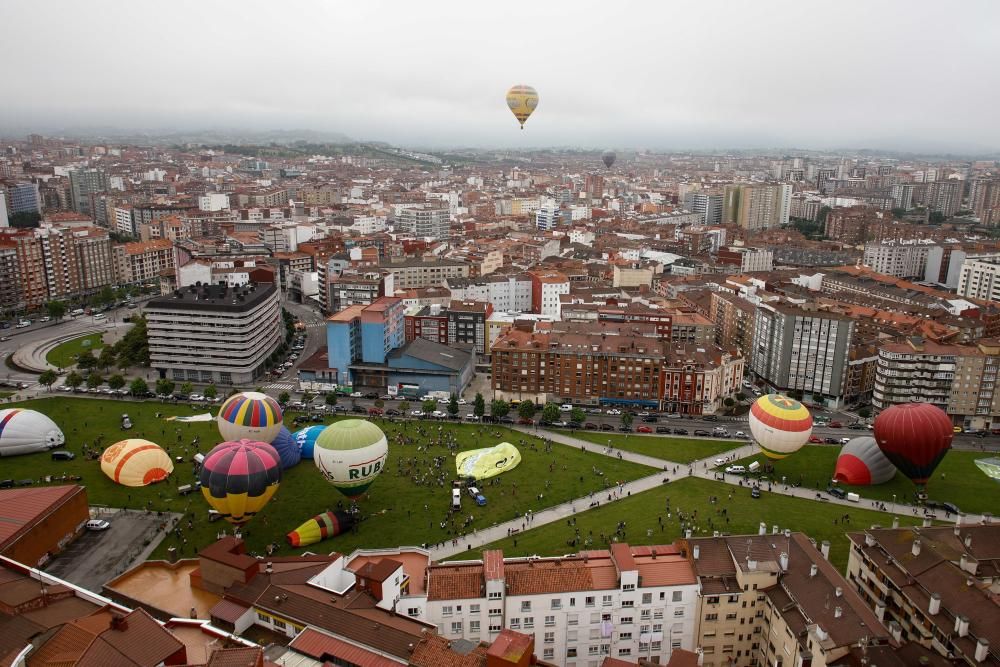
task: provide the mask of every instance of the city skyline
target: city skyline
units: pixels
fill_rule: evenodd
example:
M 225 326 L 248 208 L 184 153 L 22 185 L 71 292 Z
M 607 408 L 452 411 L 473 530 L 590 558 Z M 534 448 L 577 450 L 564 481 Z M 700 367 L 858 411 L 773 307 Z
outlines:
M 8 73 L 8 90 L 32 93 L 12 96 L 0 113 L 0 134 L 114 127 L 121 131 L 181 131 L 222 127 L 237 131 L 307 129 L 363 141 L 385 141 L 402 145 L 531 149 L 555 145 L 676 150 L 799 146 L 820 150 L 844 148 L 987 154 L 1000 150 L 1000 130 L 990 120 L 1000 96 L 988 83 L 999 47 L 989 39 L 1000 8 L 988 2 L 968 3 L 963 14 L 939 15 L 930 3 L 843 3 L 822 15 L 822 32 L 816 29 L 818 5 L 778 2 L 753 7 L 706 3 L 650 7 L 629 3 L 612 8 L 591 4 L 475 8 L 447 2 L 402 9 L 374 3 L 348 8 L 301 2 L 285 14 L 274 14 L 262 3 L 202 5 L 179 2 L 169 14 L 109 1 L 100 14 L 85 6 L 63 3 L 58 24 L 28 3 L 12 2 L 0 8 L 4 24 L 20 27 L 6 36 L 11 51 L 33 54 Z M 540 105 L 521 133 L 503 101 L 505 89 L 520 82 L 539 90 Z M 927 33 L 933 25 L 933 50 L 906 37 Z M 144 26 L 156 24 L 158 40 Z

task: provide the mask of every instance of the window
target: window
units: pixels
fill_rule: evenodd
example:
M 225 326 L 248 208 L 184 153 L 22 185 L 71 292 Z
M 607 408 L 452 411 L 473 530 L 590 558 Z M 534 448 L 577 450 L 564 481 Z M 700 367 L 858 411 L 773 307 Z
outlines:
M 273 620 L 273 624 L 276 628 L 280 629 L 284 629 L 287 628 L 287 624 L 283 621 L 281 620 L 275 619 Z
M 544 635 L 544 643 L 549 644 L 555 643 L 554 642 L 554 632 L 545 632 Z
M 730 595 L 728 598 L 728 602 L 731 603 L 735 603 L 739 602 L 739 596 L 738 594 L 736 595 Z
M 499 633 L 501 630 L 501 626 L 498 624 L 490 624 L 489 627 L 489 632 L 492 633 Z
M 636 587 L 635 584 L 623 584 L 622 586 L 622 590 L 625 591 L 634 591 Z
M 641 620 L 649 620 L 651 617 L 651 610 L 647 609 L 643 609 L 642 611 L 641 609 L 640 616 Z
M 573 658 L 577 657 L 577 648 L 573 647 L 567 649 L 567 657 L 569 658 Z
M 445 616 L 451 616 L 453 612 L 453 609 L 451 605 L 447 605 L 442 607 L 442 615 Z
M 524 629 L 533 629 L 534 626 L 533 621 L 533 617 L 525 617 L 524 620 Z
M 578 625 L 578 614 L 567 614 L 567 625 L 574 626 Z
M 705 614 L 705 621 L 716 621 L 718 618 L 718 614 L 715 613 Z
M 650 593 L 644 593 L 642 596 L 642 604 L 646 605 L 647 604 L 651 604 L 652 600 L 652 594 Z
M 521 620 L 518 616 L 509 620 L 509 627 L 512 629 L 519 629 L 520 627 Z
M 709 596 L 706 600 L 707 605 L 708 604 L 719 604 L 720 599 L 719 596 Z
M 656 623 L 654 623 L 652 627 L 652 631 L 655 632 L 662 632 L 662 624 Z
M 265 623 L 270 623 L 270 617 L 260 612 L 257 612 L 258 621 L 259 620 Z
M 489 615 L 492 616 L 500 616 L 502 612 L 501 608 L 490 608 L 489 611 Z
M 631 640 L 632 638 L 632 632 L 620 632 L 619 635 L 619 639 L 622 640 Z
M 478 604 L 471 604 L 469 609 L 469 613 L 472 614 L 479 614 L 480 612 L 480 605 Z
M 682 608 L 678 608 L 674 610 L 674 617 L 683 617 L 684 615 L 684 609 Z
M 479 634 L 480 630 L 480 620 L 473 620 L 469 622 L 469 630 L 470 634 L 475 635 Z
M 602 606 L 611 606 L 612 602 L 612 596 L 610 595 L 605 595 L 603 596 L 602 597 Z
M 654 652 L 658 652 L 662 650 L 661 647 L 661 642 L 659 641 L 653 641 L 651 644 L 651 651 Z
M 623 600 L 621 604 L 622 604 L 622 607 L 627 608 L 633 608 L 634 606 L 634 601 L 632 600 Z
M 591 607 L 595 606 L 595 597 L 593 596 L 587 596 L 585 599 L 585 606 L 587 607 Z
M 561 608 L 561 600 L 559 599 L 552 599 L 550 604 L 550 608 L 554 610 L 562 609 Z
M 555 625 L 555 616 L 549 615 L 550 616 L 545 616 L 545 626 L 547 627 L 551 627 Z
M 633 622 L 633 617 L 629 616 L 622 616 L 620 620 L 621 625 L 622 624 L 632 624 Z
M 554 658 L 554 648 L 545 648 L 543 651 L 543 659 L 550 660 Z
M 451 634 L 457 634 L 461 635 L 463 630 L 463 622 L 459 621 L 457 622 L 452 622 L 451 627 Z
M 734 620 L 738 617 L 736 613 L 727 613 L 726 616 L 726 620 Z
M 496 600 L 501 598 L 502 594 L 498 591 L 493 591 L 488 594 L 488 599 L 492 600 Z
M 592 645 L 588 646 L 588 655 L 593 656 L 598 655 L 599 653 L 599 647 L 596 645 Z
M 407 608 L 407 615 L 411 617 L 416 617 L 420 615 L 420 608 L 417 607 Z
M 631 648 L 623 648 L 618 650 L 618 655 L 621 656 L 630 656 L 631 654 Z
M 527 612 L 531 611 L 531 601 L 522 601 L 521 604 L 521 611 L 523 612 Z

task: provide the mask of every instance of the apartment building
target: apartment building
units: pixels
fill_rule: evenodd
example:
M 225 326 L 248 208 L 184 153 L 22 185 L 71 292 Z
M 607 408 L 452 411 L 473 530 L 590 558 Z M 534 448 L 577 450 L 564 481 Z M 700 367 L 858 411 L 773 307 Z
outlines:
M 994 301 L 1000 301 L 1000 256 L 983 257 L 979 256 L 965 257 L 960 269 L 957 291 L 958 296 Z
M 823 543 L 821 552 L 804 534 L 773 529 L 770 534 L 762 523 L 759 535 L 688 539 L 680 543 L 690 558 L 699 582 L 696 637 L 695 642 L 702 667 L 728 667 L 732 665 L 806 667 L 861 664 L 867 650 L 888 649 L 890 634 L 876 615 L 847 584 L 843 577 L 828 561 L 829 543 Z M 901 665 L 906 663 L 886 660 L 884 664 Z
M 469 266 L 466 262 L 447 260 L 426 261 L 422 260 L 406 259 L 407 260 L 382 262 L 379 268 L 395 275 L 394 284 L 396 289 L 407 289 L 444 286 L 448 280 L 455 278 L 469 278 Z
M 80 169 L 69 172 L 70 191 L 72 208 L 78 212 L 92 217 L 95 213 L 92 196 L 108 190 L 108 181 L 106 173 L 100 169 Z
M 684 208 L 693 213 L 697 213 L 701 217 L 700 224 L 709 225 L 717 225 L 721 224 L 723 212 L 723 196 L 720 194 L 701 193 L 695 192 L 686 193 L 683 199 L 683 204 Z
M 451 292 L 451 297 L 457 300 L 484 301 L 489 303 L 496 312 L 529 312 L 532 308 L 532 277 L 527 273 L 514 275 L 491 275 L 487 277 L 471 279 L 451 278 L 446 280 L 446 286 Z
M 836 408 L 842 404 L 848 365 L 848 356 L 854 328 L 853 319 L 842 315 L 818 310 L 806 310 L 789 303 L 763 303 L 758 305 L 755 314 L 753 344 L 750 359 L 750 371 L 778 392 L 800 391 L 812 401 Z
M 357 362 L 379 365 L 385 364 L 388 353 L 403 346 L 405 339 L 405 310 L 401 299 L 392 297 L 381 297 L 367 305 L 352 305 L 327 318 L 327 336 L 328 366 L 337 373 L 335 382 L 342 385 L 352 384 L 351 365 Z
M 395 230 L 400 232 L 420 238 L 437 239 L 449 238 L 450 233 L 450 211 L 446 208 L 404 208 L 398 210 L 395 215 Z
M 847 535 L 851 543 L 847 572 L 852 592 L 856 592 L 890 628 L 895 641 L 913 642 L 941 656 L 942 663 L 979 666 L 1000 664 L 1000 610 L 996 598 L 996 563 L 1000 561 L 1000 524 L 984 523 L 975 525 L 874 528 Z
M 489 343 L 486 323 L 493 312 L 492 306 L 487 302 L 465 301 L 452 301 L 447 311 L 448 344 L 474 349 L 477 355 L 485 355 L 489 353 Z
M 788 184 L 735 184 L 725 186 L 722 219 L 725 224 L 734 224 L 746 230 L 759 230 L 788 224 L 791 202 L 792 186 Z
M 771 271 L 773 267 L 773 251 L 765 248 L 738 246 L 731 246 L 724 248 L 720 248 L 715 256 L 718 264 L 736 267 L 738 273 Z
M 883 213 L 870 208 L 861 206 L 852 207 L 836 208 L 829 212 L 824 224 L 824 235 L 830 239 L 853 245 L 859 245 L 872 240 L 870 228 L 879 224 Z
M 84 292 L 94 292 L 105 286 L 115 284 L 117 280 L 112 250 L 113 248 L 108 230 L 95 227 L 75 228 L 71 231 L 73 248 L 77 256 L 77 264 L 80 275 L 80 289 Z
M 350 306 L 371 304 L 380 297 L 393 295 L 396 287 L 395 274 L 387 271 L 371 270 L 366 271 L 346 270 L 329 278 L 324 283 L 322 271 L 320 277 L 320 293 L 325 308 L 330 312 L 336 313 Z
M 0 312 L 6 313 L 24 308 L 24 299 L 18 263 L 17 247 L 15 243 L 0 237 Z
M 756 316 L 756 309 L 754 305 L 742 297 L 733 294 L 712 291 L 710 295 L 711 301 L 710 309 L 711 318 L 714 322 L 715 343 L 719 346 L 726 349 L 737 349 L 745 359 L 749 359 L 751 355 L 754 327 Z
M 715 337 L 715 323 L 703 315 L 692 310 L 678 310 L 673 314 L 670 335 L 670 340 L 674 343 L 702 346 L 711 345 Z
M 993 339 L 980 340 L 974 345 L 960 345 L 940 344 L 911 336 L 905 342 L 884 344 L 879 347 L 872 399 L 873 406 L 880 411 L 895 404 L 917 401 L 932 403 L 946 412 L 956 424 L 975 429 L 994 428 L 994 423 L 1000 421 L 1000 391 L 996 391 L 997 375 L 1000 365 L 1000 341 Z
M 169 240 L 163 239 L 148 241 L 127 243 L 114 246 L 114 258 L 118 282 L 125 283 L 133 283 L 159 280 L 162 271 L 175 269 L 175 255 L 173 243 Z
M 532 283 L 532 312 L 548 316 L 556 320 L 560 318 L 561 301 L 560 294 L 568 294 L 570 290 L 569 279 L 566 275 L 556 271 L 533 271 L 529 273 Z
M 886 243 L 872 243 L 865 246 L 863 261 L 866 266 L 879 273 L 907 279 L 924 279 L 930 254 L 937 246 L 922 244 L 899 244 L 892 242 Z
M 482 560 L 458 561 L 430 565 L 427 569 L 426 599 L 402 598 L 398 611 L 437 626 L 439 634 L 451 640 L 490 641 L 505 629 L 514 630 L 533 636 L 542 658 L 567 667 L 599 667 L 608 656 L 634 664 L 639 659 L 666 664 L 675 649 L 693 650 L 697 584 L 691 565 L 675 546 L 634 547 L 624 543 L 612 543 L 609 548 L 556 558 L 504 558 L 501 551 L 485 550 Z
M 662 362 L 661 383 L 662 409 L 674 413 L 690 415 L 713 414 L 722 409 L 724 400 L 740 390 L 744 372 L 744 360 L 740 355 L 714 347 L 671 346 L 667 358 Z
M 180 381 L 248 386 L 264 373 L 266 361 L 281 343 L 284 333 L 278 291 L 273 283 L 260 283 L 234 288 L 213 284 L 193 285 L 176 290 L 171 294 L 151 300 L 145 306 L 149 339 L 150 365 L 161 377 Z
M 940 213 L 947 217 L 952 217 L 961 209 L 963 188 L 964 182 L 954 179 L 927 183 L 924 195 L 925 204 L 930 211 Z

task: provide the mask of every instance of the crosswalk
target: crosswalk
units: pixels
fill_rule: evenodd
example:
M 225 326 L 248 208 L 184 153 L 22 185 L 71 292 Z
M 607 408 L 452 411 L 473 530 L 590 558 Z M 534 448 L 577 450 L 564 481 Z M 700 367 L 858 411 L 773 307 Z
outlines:
M 264 389 L 279 390 L 285 391 L 297 389 L 297 383 L 293 382 L 276 382 L 264 385 L 263 384 Z

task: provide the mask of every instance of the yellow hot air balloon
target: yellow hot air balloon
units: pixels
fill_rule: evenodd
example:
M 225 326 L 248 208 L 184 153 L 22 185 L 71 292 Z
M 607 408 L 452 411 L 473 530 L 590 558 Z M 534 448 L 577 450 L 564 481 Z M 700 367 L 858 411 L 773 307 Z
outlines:
M 159 445 L 143 439 L 127 439 L 109 446 L 103 453 L 100 461 L 102 470 L 110 479 L 119 484 L 132 487 L 140 487 L 164 480 L 175 469 L 169 456 Z
M 539 101 L 539 97 L 537 92 L 533 87 L 525 85 L 515 85 L 507 91 L 506 99 L 508 106 L 519 122 L 522 130 L 526 121 L 536 108 Z

